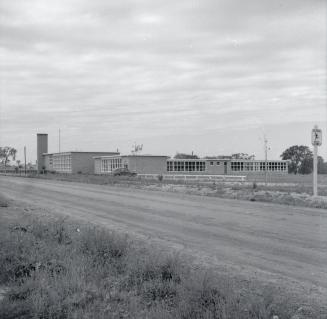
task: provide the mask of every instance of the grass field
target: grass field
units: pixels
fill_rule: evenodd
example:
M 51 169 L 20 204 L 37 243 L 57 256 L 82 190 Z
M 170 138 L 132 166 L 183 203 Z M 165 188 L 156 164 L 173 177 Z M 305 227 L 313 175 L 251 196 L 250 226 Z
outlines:
M 189 182 L 175 180 L 159 181 L 158 179 L 146 180 L 136 177 L 113 176 L 109 175 L 78 174 L 48 174 L 42 175 L 43 174 L 34 177 L 61 180 L 97 184 L 125 184 L 138 185 L 161 184 L 194 184 L 207 185 L 213 182 L 209 182 L 187 181 Z M 255 183 L 263 189 L 272 189 L 293 192 L 304 192 L 312 195 L 312 175 L 299 175 L 290 174 L 283 176 L 267 176 L 268 185 L 264 186 L 265 176 L 248 176 L 245 183 L 243 185 L 247 186 Z M 327 175 L 318 175 L 318 184 L 320 195 L 327 196 Z M 234 182 L 227 183 L 221 182 L 216 182 L 217 185 L 230 185 Z M 237 183 L 241 185 L 242 183 Z
M 278 176 L 270 175 L 268 173 L 267 180 L 270 183 L 282 183 L 287 184 L 292 183 L 300 185 L 312 185 L 313 179 L 313 178 L 312 174 L 303 175 L 299 174 L 290 174 Z M 318 177 L 318 183 L 322 186 L 327 186 L 327 174 L 319 174 Z M 248 176 L 247 180 L 250 181 L 264 182 L 265 178 L 263 174 L 262 176 Z
M 325 318 L 313 307 L 301 307 L 291 295 L 287 298 L 278 288 L 255 285 L 242 287 L 242 283 L 217 275 L 210 271 L 192 267 L 180 255 L 161 253 L 154 248 L 124 235 L 87 225 L 78 225 L 69 220 L 38 217 L 34 214 L 25 212 L 24 208 L 10 207 L 13 203 L 0 198 L 1 207 L 0 244 L 0 318 L 54 318 L 186 318 L 264 319 L 279 318 Z

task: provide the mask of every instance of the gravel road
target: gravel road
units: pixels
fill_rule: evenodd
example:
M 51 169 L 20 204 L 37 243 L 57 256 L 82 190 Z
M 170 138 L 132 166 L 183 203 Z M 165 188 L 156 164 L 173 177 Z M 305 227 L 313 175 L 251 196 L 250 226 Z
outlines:
M 12 199 L 21 201 L 30 206 L 36 206 L 54 214 L 62 214 L 101 225 L 137 236 L 169 249 L 173 248 L 191 257 L 195 263 L 205 264 L 230 274 L 251 280 L 255 279 L 265 283 L 273 283 L 310 298 L 323 301 L 327 293 L 327 210 L 303 208 L 262 203 L 231 200 L 208 197 L 140 190 L 134 188 L 106 186 L 4 176 L 0 176 L 0 193 Z

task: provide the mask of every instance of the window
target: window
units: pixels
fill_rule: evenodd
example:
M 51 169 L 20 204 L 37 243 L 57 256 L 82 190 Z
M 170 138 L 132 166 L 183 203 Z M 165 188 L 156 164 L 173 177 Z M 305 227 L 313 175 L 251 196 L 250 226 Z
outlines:
M 57 154 L 53 155 L 52 164 L 53 162 L 53 168 L 55 171 L 62 172 L 71 172 L 72 168 L 71 163 L 71 155 L 69 154 Z
M 231 170 L 234 171 L 243 171 L 244 163 L 242 162 L 231 162 Z
M 213 166 L 214 164 L 214 162 L 212 161 L 210 161 L 210 166 Z
M 186 161 L 168 160 L 167 163 L 167 171 L 170 172 L 186 172 L 201 171 L 205 171 L 205 162 L 203 161 Z
M 247 171 L 253 171 L 253 167 L 254 163 L 252 162 L 245 162 L 244 165 L 244 170 Z
M 217 163 L 216 161 L 216 165 L 219 166 L 220 164 L 219 160 Z
M 105 172 L 111 172 L 116 169 L 122 167 L 122 159 L 120 158 L 106 158 L 101 160 L 101 172 L 107 173 Z M 127 165 L 126 163 L 125 165 Z
M 266 170 L 270 172 L 282 172 L 287 171 L 287 163 L 285 162 L 273 161 L 246 161 L 244 162 L 231 162 L 231 170 L 234 171 L 245 171 L 250 172 L 254 171 L 259 172 L 259 171 L 263 172 Z

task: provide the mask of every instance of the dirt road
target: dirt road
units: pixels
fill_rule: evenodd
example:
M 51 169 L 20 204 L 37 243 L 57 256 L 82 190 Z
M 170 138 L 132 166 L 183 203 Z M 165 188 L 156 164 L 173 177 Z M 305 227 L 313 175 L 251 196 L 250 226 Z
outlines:
M 0 176 L 0 193 L 12 199 L 23 201 L 29 205 L 45 208 L 52 213 L 63 214 L 134 234 L 164 247 L 172 247 L 194 258 L 194 262 L 205 263 L 221 271 L 225 271 L 249 279 L 257 279 L 264 282 L 272 282 L 283 287 L 287 286 L 298 293 L 323 300 L 327 293 L 327 210 L 301 208 L 197 196 L 139 190 L 128 188 L 32 179 Z

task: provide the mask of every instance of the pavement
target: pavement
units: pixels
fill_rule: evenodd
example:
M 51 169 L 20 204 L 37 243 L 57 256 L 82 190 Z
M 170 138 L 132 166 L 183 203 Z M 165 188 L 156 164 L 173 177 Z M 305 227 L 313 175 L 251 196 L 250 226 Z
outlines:
M 249 281 L 257 281 L 285 288 L 289 291 L 312 300 L 326 303 L 327 287 L 327 210 L 306 208 L 255 202 L 240 201 L 184 194 L 142 190 L 131 187 L 119 187 L 27 178 L 0 176 L 0 194 L 30 207 L 41 208 L 54 215 L 66 215 L 78 220 L 103 226 L 141 238 L 165 250 L 173 250 L 191 258 L 193 263 L 207 266 L 234 277 L 239 277 Z

